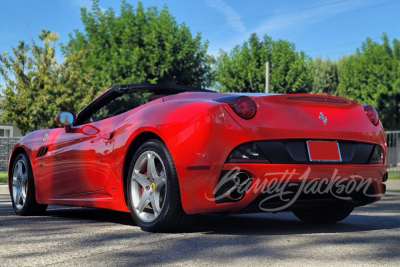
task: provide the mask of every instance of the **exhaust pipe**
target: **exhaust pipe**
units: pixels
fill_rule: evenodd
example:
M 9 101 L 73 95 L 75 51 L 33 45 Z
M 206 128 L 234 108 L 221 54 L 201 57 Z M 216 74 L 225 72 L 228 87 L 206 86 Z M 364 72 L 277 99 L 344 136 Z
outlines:
M 239 172 L 229 180 L 230 186 L 229 188 L 225 190 L 224 194 L 228 199 L 233 201 L 237 201 L 241 200 L 244 196 L 246 192 L 245 189 L 248 188 L 250 182 L 251 185 L 251 179 L 249 175 L 245 172 Z

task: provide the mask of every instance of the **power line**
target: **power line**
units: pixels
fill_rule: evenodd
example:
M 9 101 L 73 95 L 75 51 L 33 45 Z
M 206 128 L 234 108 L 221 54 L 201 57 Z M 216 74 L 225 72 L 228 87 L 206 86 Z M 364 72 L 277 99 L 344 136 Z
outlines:
M 276 13 L 272 13 L 260 16 L 247 17 L 239 19 L 228 20 L 211 22 L 198 24 L 190 25 L 193 26 L 206 25 L 219 24 L 223 23 L 239 21 L 256 19 L 259 18 L 266 17 L 274 15 L 279 15 L 291 13 L 301 11 L 318 8 L 321 7 L 333 5 L 349 1 L 347 0 L 340 0 L 342 1 L 337 1 L 319 5 L 293 10 L 282 12 Z
M 317 16 L 306 18 L 280 22 L 263 24 L 255 25 L 251 25 L 254 26 L 266 26 L 275 25 L 286 24 L 294 22 L 304 21 L 314 19 L 332 16 L 333 15 L 343 14 L 355 12 L 383 6 L 392 4 L 399 3 L 400 1 L 395 1 L 393 2 L 385 3 L 383 4 L 371 6 L 363 8 L 354 9 L 352 10 L 334 13 L 329 14 L 325 15 Z M 201 32 L 212 31 L 218 31 L 222 29 L 211 29 L 209 30 L 204 30 Z

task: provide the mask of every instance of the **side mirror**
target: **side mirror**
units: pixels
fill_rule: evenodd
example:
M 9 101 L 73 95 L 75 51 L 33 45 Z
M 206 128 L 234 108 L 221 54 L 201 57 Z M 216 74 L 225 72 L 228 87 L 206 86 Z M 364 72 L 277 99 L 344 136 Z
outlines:
M 65 127 L 66 131 L 68 131 L 75 121 L 76 120 L 76 116 L 73 112 L 67 111 L 61 111 L 61 112 L 57 114 L 56 119 L 55 119 L 58 124 Z

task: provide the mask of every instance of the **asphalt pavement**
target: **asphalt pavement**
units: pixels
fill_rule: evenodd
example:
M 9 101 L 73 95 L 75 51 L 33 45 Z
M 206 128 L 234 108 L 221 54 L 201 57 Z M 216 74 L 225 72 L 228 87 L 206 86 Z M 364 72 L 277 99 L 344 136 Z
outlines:
M 143 232 L 134 224 L 130 214 L 98 209 L 50 206 L 44 216 L 32 217 L 19 217 L 14 214 L 7 189 L 0 185 L 0 266 L 137 266 L 151 266 L 155 265 L 170 266 L 276 266 L 400 266 L 400 179 L 387 182 L 387 194 L 381 201 L 365 207 L 357 208 L 345 221 L 332 225 L 311 225 L 301 222 L 290 213 L 242 215 L 229 216 L 201 215 L 197 224 L 183 233 L 169 234 L 158 234 Z

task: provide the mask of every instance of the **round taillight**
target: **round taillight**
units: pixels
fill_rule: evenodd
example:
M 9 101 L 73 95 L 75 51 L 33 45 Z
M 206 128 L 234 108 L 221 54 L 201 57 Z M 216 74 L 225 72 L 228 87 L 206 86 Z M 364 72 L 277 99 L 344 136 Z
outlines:
M 378 113 L 377 112 L 373 106 L 369 105 L 364 105 L 364 110 L 366 115 L 374 126 L 378 125 L 379 121 Z
M 253 100 L 250 98 L 246 96 L 239 96 L 241 97 L 237 98 L 234 104 L 234 109 L 235 111 L 241 118 L 246 119 L 250 119 L 254 117 L 256 113 L 256 106 Z

